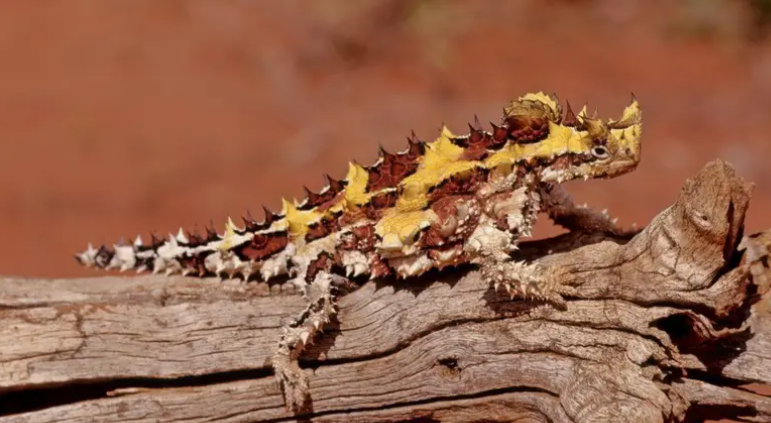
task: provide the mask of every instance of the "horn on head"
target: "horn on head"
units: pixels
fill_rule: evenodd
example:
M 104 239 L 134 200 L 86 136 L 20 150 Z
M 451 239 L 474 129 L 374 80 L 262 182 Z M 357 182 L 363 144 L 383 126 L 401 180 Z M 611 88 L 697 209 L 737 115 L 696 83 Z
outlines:
M 583 116 L 578 116 L 581 124 L 579 129 L 587 131 L 592 138 L 604 138 L 608 136 L 609 132 L 608 126 L 599 119 L 586 117 L 585 115 Z

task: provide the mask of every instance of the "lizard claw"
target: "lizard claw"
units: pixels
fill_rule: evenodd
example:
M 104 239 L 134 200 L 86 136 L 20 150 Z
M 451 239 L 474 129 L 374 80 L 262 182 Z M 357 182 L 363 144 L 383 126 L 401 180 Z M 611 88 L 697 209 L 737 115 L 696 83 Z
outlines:
M 483 276 L 495 286 L 496 292 L 498 287 L 503 286 L 512 299 L 537 300 L 543 301 L 563 311 L 568 306 L 563 296 L 578 296 L 578 291 L 575 287 L 577 280 L 573 275 L 562 270 L 546 268 L 535 264 L 526 264 L 519 262 L 505 262 L 503 263 L 492 263 L 482 267 Z

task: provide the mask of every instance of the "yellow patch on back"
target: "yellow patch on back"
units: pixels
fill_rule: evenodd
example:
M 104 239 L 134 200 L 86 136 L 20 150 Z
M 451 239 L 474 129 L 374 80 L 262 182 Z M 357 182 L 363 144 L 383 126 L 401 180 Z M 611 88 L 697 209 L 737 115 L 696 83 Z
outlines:
M 229 216 L 225 226 L 222 240 L 217 248 L 222 251 L 226 251 L 233 247 L 234 241 L 238 234 L 235 232 L 236 226 Z
M 349 163 L 349 169 L 346 177 L 347 185 L 345 191 L 345 201 L 349 204 L 357 206 L 365 204 L 369 201 L 373 194 L 365 192 L 369 177 L 367 170 L 355 163 Z
M 480 162 L 469 160 L 462 160 L 461 157 L 465 150 L 451 142 L 455 135 L 451 133 L 447 127 L 443 127 L 440 136 L 433 142 L 426 144 L 426 151 L 416 172 L 403 180 L 400 184 L 402 190 L 396 206 L 399 211 L 409 211 L 420 210 L 428 205 L 428 190 L 451 176 L 481 166 Z
M 295 238 L 306 234 L 308 230 L 308 225 L 321 219 L 324 214 L 314 210 L 298 210 L 296 205 L 282 198 L 282 212 L 285 216 L 284 220 L 287 222 L 288 231 L 291 236 Z
M 550 121 L 549 124 L 549 135 L 543 140 L 537 143 L 523 144 L 519 144 L 509 143 L 502 149 L 489 157 L 485 161 L 485 167 L 492 169 L 505 164 L 510 164 L 531 158 L 542 157 L 549 157 L 555 155 L 563 154 L 566 152 L 582 152 L 586 150 L 586 132 L 576 131 L 572 128 L 556 124 Z
M 400 250 L 409 254 L 409 248 L 403 249 L 405 247 L 410 247 L 417 238 L 417 234 L 437 219 L 436 213 L 432 209 L 403 212 L 395 209 L 391 209 L 379 220 L 375 227 L 376 234 L 382 238 L 381 247 L 386 250 Z

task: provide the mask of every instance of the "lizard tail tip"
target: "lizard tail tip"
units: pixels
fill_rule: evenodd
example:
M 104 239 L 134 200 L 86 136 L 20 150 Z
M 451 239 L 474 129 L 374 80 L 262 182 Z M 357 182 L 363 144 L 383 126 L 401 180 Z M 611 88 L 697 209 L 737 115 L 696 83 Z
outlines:
M 74 254 L 72 255 L 76 262 L 80 265 L 85 266 L 89 266 L 79 252 L 78 254 Z
M 74 259 L 81 265 L 85 267 L 91 267 L 96 264 L 96 260 L 99 250 L 95 249 L 92 244 L 88 243 L 87 249 L 79 253 L 73 254 Z

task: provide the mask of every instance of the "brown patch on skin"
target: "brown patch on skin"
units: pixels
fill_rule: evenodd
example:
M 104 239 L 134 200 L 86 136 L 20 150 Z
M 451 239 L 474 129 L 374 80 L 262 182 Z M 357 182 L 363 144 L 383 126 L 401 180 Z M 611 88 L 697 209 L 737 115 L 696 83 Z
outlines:
M 487 157 L 491 150 L 498 150 L 507 142 L 508 129 L 504 127 L 499 127 L 493 124 L 493 133 L 488 133 L 483 130 L 477 117 L 475 115 L 475 120 L 473 124 L 469 124 L 470 131 L 467 136 L 459 137 L 452 139 L 453 143 L 466 149 L 460 159 L 467 160 L 482 160 Z
M 327 180 L 327 185 L 329 186 L 329 190 L 337 194 L 341 193 L 344 189 L 348 182 L 340 180 L 336 180 L 331 177 L 328 174 L 324 176 Z
M 413 131 L 407 139 L 408 141 L 409 147 L 405 155 L 411 160 L 415 161 L 421 156 L 425 155 L 425 142 L 418 139 L 416 135 Z
M 461 156 L 461 160 L 483 160 L 489 154 L 488 149 L 488 145 L 492 144 L 492 136 L 480 129 L 476 129 L 470 125 L 471 129 L 470 133 L 465 137 L 460 137 L 452 139 L 453 143 L 464 148 L 464 152 Z
M 520 100 L 512 103 L 509 107 L 504 108 L 504 124 L 508 129 L 508 138 L 518 143 L 533 143 L 542 140 L 548 136 L 549 132 L 549 122 L 553 121 L 558 124 L 562 118 L 561 108 L 557 102 L 556 110 L 552 110 L 548 105 L 538 100 Z M 556 103 L 556 97 L 550 96 Z
M 137 249 L 140 251 L 145 251 L 148 249 L 152 249 L 152 250 L 157 252 L 158 248 L 160 248 L 163 244 L 164 246 L 164 240 L 159 237 L 154 233 L 152 233 L 151 236 L 151 241 L 149 246 L 141 246 Z
M 366 219 L 364 213 L 361 208 L 352 208 L 345 211 L 340 217 L 338 221 L 340 227 L 345 227 L 353 225 Z
M 344 195 L 343 193 L 336 193 L 334 197 L 327 201 L 318 205 L 315 209 L 320 212 L 324 212 L 328 210 L 333 206 L 339 203 L 341 199 Z
M 577 159 L 579 157 L 571 157 L 572 155 L 568 156 L 561 156 L 556 159 L 547 167 L 554 170 L 564 170 L 575 164 L 579 164 Z
M 151 256 L 151 257 L 142 258 L 138 257 L 134 257 L 136 258 L 136 262 L 134 268 L 137 269 L 141 268 L 144 266 L 147 270 L 151 271 L 155 270 L 154 267 L 155 257 Z M 201 275 L 200 273 L 199 276 Z
M 246 228 L 242 231 L 236 231 L 240 236 L 248 232 L 255 232 L 268 229 L 276 221 L 284 217 L 284 216 L 274 213 L 263 205 L 264 214 L 265 216 L 263 222 L 256 222 L 256 221 L 248 210 L 246 217 L 242 217 Z M 206 242 L 210 242 L 215 240 L 219 240 L 220 238 L 213 229 L 210 229 L 207 225 L 206 229 L 207 233 Z
M 322 204 L 330 201 L 334 198 L 335 194 L 328 191 L 322 194 L 315 193 L 305 186 L 302 187 L 305 192 L 305 199 L 299 203 L 302 203 L 296 207 L 299 210 L 311 210 L 317 207 Z
M 420 240 L 421 246 L 425 248 L 432 248 L 444 246 L 464 241 L 473 232 L 477 225 L 480 217 L 479 212 L 481 209 L 476 199 L 470 195 L 463 196 L 449 196 L 438 200 L 431 205 L 431 209 L 437 214 L 438 219 L 427 228 Z M 462 203 L 467 209 L 467 215 L 463 218 L 459 217 L 458 208 Z M 477 208 L 476 214 L 472 209 Z
M 383 215 L 383 210 L 394 206 L 398 199 L 398 193 L 394 190 L 389 192 L 384 192 L 373 196 L 367 204 L 362 207 L 362 211 L 367 218 L 374 220 L 378 220 Z
M 305 236 L 305 240 L 308 242 L 325 237 L 334 232 L 340 229 L 340 227 L 337 221 L 337 216 L 332 215 L 328 215 L 323 217 L 320 221 L 308 225 L 308 231 Z
M 321 252 L 318 257 L 310 262 L 305 276 L 305 281 L 310 284 L 314 281 L 319 272 L 325 272 L 329 273 L 332 269 L 335 264 L 332 256 L 325 252 Z
M 461 160 L 465 160 L 480 161 L 484 159 L 488 156 L 489 152 L 487 149 L 482 146 L 476 145 L 478 146 L 471 146 L 466 148 L 460 158 Z
M 558 158 L 552 166 L 559 165 L 563 162 L 568 163 L 563 166 L 578 166 L 590 162 L 597 160 L 593 156 L 589 155 L 579 154 L 572 154 L 566 157 L 562 157 Z
M 381 148 L 380 153 L 382 160 L 378 165 L 368 167 L 369 176 L 366 188 L 367 192 L 375 192 L 384 188 L 392 187 L 396 187 L 402 180 L 416 171 L 418 167 L 418 158 L 422 154 L 423 148 L 420 147 L 421 144 L 411 144 L 410 149 L 404 154 L 391 154 Z
M 479 185 L 487 180 L 488 170 L 483 168 L 477 168 L 470 171 L 459 174 L 453 175 L 448 179 L 442 182 L 437 186 L 429 190 L 429 202 L 434 202 L 445 197 L 474 193 L 478 189 Z
M 524 115 L 514 115 L 506 118 L 505 121 L 508 128 L 508 138 L 516 142 L 524 144 L 537 142 L 546 138 L 549 133 L 548 118 L 544 117 L 536 117 Z
M 110 262 L 115 253 L 113 250 L 102 245 L 99 248 L 94 260 L 97 266 L 103 268 L 107 266 Z
M 186 236 L 187 234 L 188 243 L 179 243 L 180 245 L 185 246 L 192 248 L 194 248 L 205 244 L 205 240 L 197 233 L 193 233 L 187 232 Z
M 492 123 L 491 124 L 493 128 L 492 137 L 492 144 L 488 147 L 492 150 L 497 150 L 503 147 L 506 143 L 508 139 L 508 128 L 505 126 L 499 126 Z
M 186 255 L 178 257 L 176 259 L 184 269 L 194 269 L 197 273 L 194 274 L 197 276 L 201 276 L 207 273 L 207 269 L 205 268 L 203 255 L 212 252 L 207 251 L 202 253 L 201 253 L 190 256 Z
M 287 233 L 284 231 L 267 234 L 255 234 L 251 241 L 233 248 L 234 253 L 243 260 L 263 260 L 283 250 L 289 242 Z
M 247 232 L 253 232 L 259 230 L 259 223 L 254 218 L 248 209 L 245 216 L 241 216 L 244 223 L 244 229 L 245 230 L 241 231 L 235 230 L 240 236 Z
M 362 252 L 368 252 L 374 250 L 374 247 L 377 241 L 377 237 L 374 225 L 363 225 L 352 228 L 350 233 L 343 234 L 341 238 L 340 248 L 346 250 L 358 250 Z
M 543 158 L 536 160 L 530 163 L 524 164 L 524 168 L 529 169 L 540 167 L 541 168 L 547 168 L 555 170 L 565 170 L 571 167 L 579 166 L 586 163 L 591 162 L 596 160 L 593 156 L 581 154 L 570 154 L 557 157 L 553 159 Z
M 386 262 L 377 254 L 373 254 L 370 259 L 370 270 L 372 277 L 376 278 L 392 276 L 393 272 Z
M 217 241 L 221 239 L 214 228 L 213 229 L 213 224 L 210 226 L 206 226 L 205 230 L 207 234 L 206 235 L 205 242 L 208 243 L 215 241 Z
M 534 157 L 517 164 L 518 172 L 530 173 L 530 172 L 543 170 L 547 168 L 558 170 L 563 170 L 572 166 L 576 166 L 596 160 L 593 156 L 580 154 L 566 154 L 568 155 L 557 156 L 553 158 L 549 157 Z
M 516 180 L 512 188 L 512 191 L 525 185 L 526 183 L 526 178 L 529 172 L 527 168 L 520 164 L 516 164 L 513 169 L 512 172 L 516 173 Z
M 328 236 L 331 232 L 329 228 L 325 225 L 320 222 L 312 224 L 308 226 L 308 231 L 305 236 L 305 241 L 310 242 L 314 240 L 322 238 Z
M 346 185 L 346 181 L 339 181 L 332 178 L 328 175 L 325 175 L 327 182 L 327 189 L 323 193 L 317 194 L 310 191 L 307 187 L 303 187 L 307 196 L 298 208 L 298 210 L 311 210 L 315 208 L 322 212 L 335 204 L 336 204 L 339 199 L 339 195 L 343 192 Z

